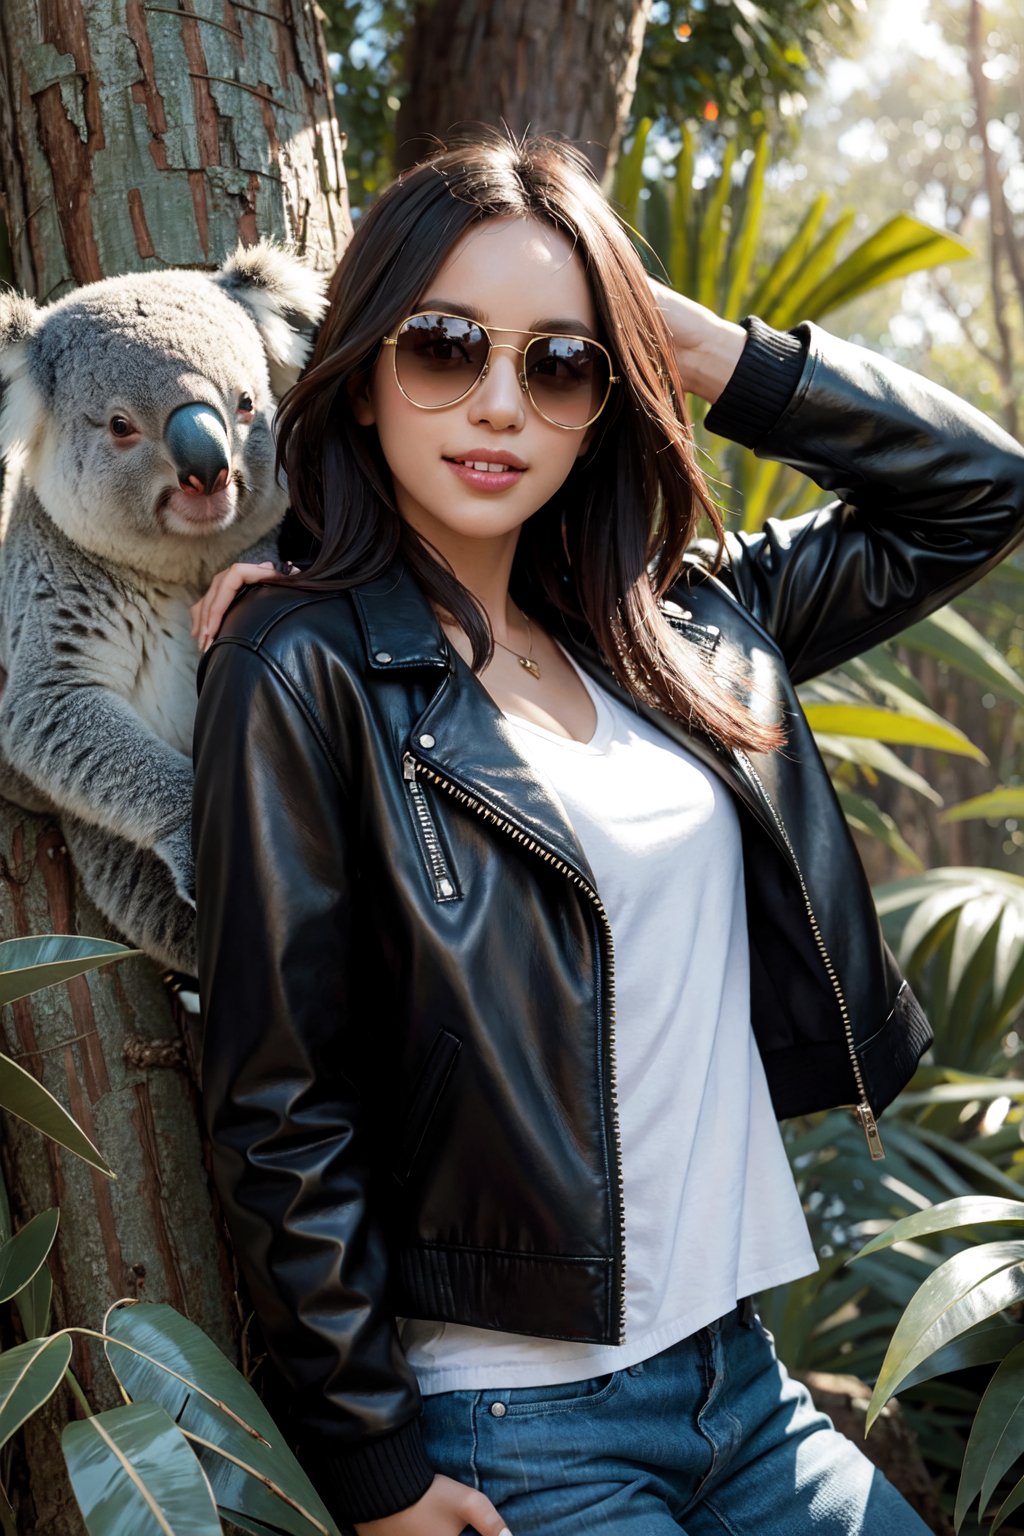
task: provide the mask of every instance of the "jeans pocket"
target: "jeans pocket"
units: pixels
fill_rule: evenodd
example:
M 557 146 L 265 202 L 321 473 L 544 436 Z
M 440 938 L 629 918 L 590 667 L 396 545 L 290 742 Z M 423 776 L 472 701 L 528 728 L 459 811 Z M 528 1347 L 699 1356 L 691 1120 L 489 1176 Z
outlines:
M 537 1415 L 599 1407 L 614 1396 L 621 1384 L 622 1371 L 614 1372 L 572 1382 L 510 1389 L 500 1395 L 506 1416 Z

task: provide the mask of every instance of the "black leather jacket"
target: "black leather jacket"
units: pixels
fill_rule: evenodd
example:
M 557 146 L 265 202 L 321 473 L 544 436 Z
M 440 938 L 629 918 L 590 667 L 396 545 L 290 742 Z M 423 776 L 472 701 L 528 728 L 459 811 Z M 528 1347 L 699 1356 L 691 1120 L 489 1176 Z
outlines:
M 616 1107 L 613 955 L 610 928 L 584 854 L 549 788 L 535 777 L 502 713 L 448 644 L 415 582 L 397 565 L 383 578 L 340 595 L 255 587 L 232 610 L 204 662 L 195 737 L 195 822 L 200 978 L 205 1018 L 204 1101 L 216 1172 L 235 1246 L 269 1345 L 298 1405 L 304 1461 L 338 1519 L 374 1519 L 415 1501 L 431 1481 L 418 1426 L 419 1393 L 394 1329 L 396 1313 L 605 1344 L 623 1337 L 624 1223 Z M 870 891 L 793 686 L 894 633 L 950 598 L 995 564 L 1020 537 L 1024 512 L 1024 451 L 979 413 L 924 379 L 806 323 L 784 338 L 753 321 L 744 355 L 707 425 L 801 469 L 839 497 L 819 512 L 731 539 L 729 567 L 714 577 L 694 558 L 665 608 L 684 640 L 713 649 L 727 639 L 750 656 L 767 717 L 784 708 L 789 745 L 774 756 L 721 752 L 659 713 L 647 712 L 726 781 L 741 807 L 750 940 L 753 1023 L 779 1116 L 850 1104 L 877 1152 L 875 1116 L 905 1084 L 930 1039 L 927 1023 L 880 937 Z M 563 636 L 588 672 L 615 687 L 584 634 Z

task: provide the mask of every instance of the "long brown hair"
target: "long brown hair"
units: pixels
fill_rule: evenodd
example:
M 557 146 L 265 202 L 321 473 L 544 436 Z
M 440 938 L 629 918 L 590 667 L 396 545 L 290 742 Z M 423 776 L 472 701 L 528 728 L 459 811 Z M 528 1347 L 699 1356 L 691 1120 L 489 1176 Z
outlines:
M 635 696 L 730 746 L 767 751 L 783 741 L 779 725 L 763 723 L 751 710 L 745 660 L 720 645 L 713 667 L 701 649 L 681 641 L 657 605 L 681 573 L 684 554 L 706 513 L 722 545 L 722 521 L 698 466 L 671 338 L 648 285 L 641 261 L 580 153 L 546 136 L 515 140 L 483 129 L 471 139 L 436 153 L 398 178 L 362 217 L 330 285 L 328 311 L 305 374 L 283 400 L 278 413 L 278 464 L 287 474 L 293 511 L 320 542 L 315 561 L 302 575 L 301 585 L 349 587 L 375 577 L 399 553 L 430 600 L 456 620 L 470 640 L 474 670 L 487 664 L 494 644 L 485 613 L 431 546 L 400 518 L 376 430 L 358 425 L 350 405 L 349 386 L 374 365 L 383 338 L 414 310 L 456 241 L 475 223 L 498 217 L 531 217 L 567 234 L 584 262 L 603 336 L 622 379 L 595 430 L 595 439 L 556 495 L 525 523 L 510 577 L 512 596 L 541 622 L 589 627 L 614 676 Z

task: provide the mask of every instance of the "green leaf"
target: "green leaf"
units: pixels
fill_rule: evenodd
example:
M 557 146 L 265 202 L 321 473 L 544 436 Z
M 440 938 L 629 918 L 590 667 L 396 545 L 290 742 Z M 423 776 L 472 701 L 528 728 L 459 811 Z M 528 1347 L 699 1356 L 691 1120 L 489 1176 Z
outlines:
M 647 140 L 652 124 L 651 118 L 642 118 L 636 127 L 630 147 L 620 156 L 616 173 L 614 197 L 620 208 L 622 217 L 627 224 L 635 228 L 637 224 L 643 178 L 642 169 Z
M 883 811 L 869 799 L 841 786 L 837 786 L 837 794 L 845 816 L 852 827 L 881 841 L 895 856 L 912 869 L 923 870 L 925 866 L 919 856 L 903 837 L 892 817 Z
M 27 1339 L 39 1338 L 47 1333 L 49 1326 L 53 1287 L 52 1276 L 47 1266 L 41 1266 L 27 1285 L 15 1296 L 14 1301 L 21 1320 L 23 1331 Z
M 969 1436 L 956 1503 L 955 1524 L 959 1527 L 976 1497 L 980 1494 L 979 1517 L 983 1514 L 999 1481 L 1024 1451 L 1024 1345 L 1018 1345 L 1002 1361 L 992 1376 L 979 1404 Z
M 0 1053 L 0 1107 L 26 1122 L 113 1180 L 115 1176 L 91 1141 L 68 1113 L 40 1082 L 8 1057 Z
M 28 1284 L 45 1262 L 55 1237 L 59 1220 L 59 1210 L 52 1208 L 35 1216 L 13 1237 L 0 1248 L 0 1302 L 9 1301 Z
M 1024 1224 L 1024 1202 L 983 1196 L 967 1196 L 946 1201 L 902 1219 L 862 1247 L 854 1257 L 858 1259 L 899 1242 L 907 1241 L 940 1232 L 958 1231 L 993 1222 L 1016 1224 Z
M 1024 1477 L 1015 1486 L 996 1513 L 991 1528 L 992 1536 L 999 1530 L 1009 1515 L 1015 1511 L 1024 1501 Z
M 972 1326 L 1020 1300 L 1024 1293 L 1024 1241 L 983 1244 L 955 1255 L 937 1268 L 920 1286 L 902 1316 L 888 1348 L 868 1407 L 866 1430 L 912 1370 L 936 1350 Z
M 66 1425 L 62 1435 L 62 1446 L 75 1496 L 90 1536 L 222 1536 L 222 1528 L 208 1483 L 197 1460 L 177 1426 L 163 1409 L 150 1403 L 127 1405 Z
M 903 784 L 938 807 L 943 805 L 942 797 L 924 777 L 913 770 L 887 746 L 872 739 L 831 736 L 824 733 L 816 733 L 816 741 L 822 753 L 861 767 L 867 772 L 885 775 Z
M 951 806 L 940 815 L 940 821 L 946 823 L 977 819 L 1024 818 L 1024 786 L 997 788 Z
M 987 1325 L 961 1336 L 939 1350 L 904 1379 L 901 1390 L 906 1393 L 915 1387 L 938 1376 L 1001 1361 L 1018 1345 L 1024 1342 L 1024 1327 L 1018 1324 L 996 1323 Z
M 304 1536 L 319 1532 L 336 1536 L 337 1527 L 252 1387 L 201 1329 L 165 1304 L 141 1303 L 113 1308 L 105 1323 L 107 1359 L 127 1396 L 160 1404 L 195 1444 L 219 1507 L 232 1520 L 239 1516 L 270 1530 Z
M 967 258 L 973 254 L 967 245 L 944 231 L 939 231 L 906 214 L 898 214 L 886 222 L 837 265 L 804 300 L 805 310 L 820 317 L 864 292 L 900 276 Z
M 694 275 L 691 270 L 691 254 L 693 250 L 689 229 L 693 198 L 694 143 L 692 131 L 684 124 L 681 130 L 681 147 L 677 158 L 672 205 L 672 241 L 666 263 L 672 285 L 683 293 L 691 292 L 694 286 Z
M 753 162 L 748 166 L 743 188 L 743 198 L 739 219 L 734 231 L 728 262 L 729 283 L 726 297 L 721 313 L 723 318 L 736 321 L 744 314 L 743 300 L 749 284 L 757 244 L 760 234 L 764 195 L 764 185 L 770 150 L 770 135 L 762 131 L 757 140 Z
M 73 1341 L 65 1332 L 50 1337 L 33 1339 L 0 1354 L 0 1445 L 4 1444 L 26 1419 L 49 1399 L 62 1379 L 71 1357 Z
M 45 988 L 70 979 L 87 971 L 104 966 L 112 961 L 143 953 L 125 945 L 96 938 L 70 935 L 42 935 L 0 941 L 0 1004 L 10 1003 Z
M 723 265 L 721 255 L 724 236 L 725 213 L 732 184 L 732 173 L 738 141 L 732 137 L 726 142 L 721 170 L 717 178 L 708 184 L 705 207 L 698 238 L 698 300 L 707 307 L 717 308 L 721 302 L 716 290 L 721 277 Z
M 958 729 L 937 719 L 931 721 L 874 706 L 854 703 L 834 704 L 808 702 L 803 708 L 813 730 L 836 735 L 862 736 L 877 740 L 929 747 L 988 763 L 985 754 Z
M 963 614 L 947 605 L 902 632 L 899 642 L 917 651 L 937 658 L 965 676 L 970 677 L 998 696 L 1018 704 L 1024 703 L 1024 681 L 997 648 L 988 641 Z
M 828 195 L 823 193 L 817 196 L 805 214 L 796 232 L 762 279 L 750 300 L 750 312 L 757 314 L 770 324 L 775 324 L 774 317 L 777 305 L 784 300 L 787 287 L 799 271 L 813 246 L 828 203 Z
M 803 319 L 816 317 L 808 306 L 807 299 L 821 283 L 826 275 L 835 268 L 838 258 L 838 249 L 856 220 L 856 209 L 848 209 L 843 211 L 832 226 L 822 234 L 808 254 L 802 266 L 777 309 L 778 323 L 788 327 Z

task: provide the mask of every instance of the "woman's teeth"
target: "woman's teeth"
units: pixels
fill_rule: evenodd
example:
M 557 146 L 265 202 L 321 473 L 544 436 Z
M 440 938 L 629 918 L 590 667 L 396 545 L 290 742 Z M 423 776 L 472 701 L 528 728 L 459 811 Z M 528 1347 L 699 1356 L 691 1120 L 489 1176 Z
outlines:
M 500 464 L 481 461 L 476 461 L 456 460 L 456 462 L 473 469 L 477 471 L 495 473 L 506 473 L 512 471 L 512 466 L 505 464 Z

